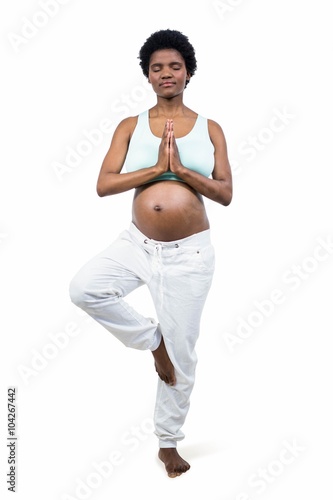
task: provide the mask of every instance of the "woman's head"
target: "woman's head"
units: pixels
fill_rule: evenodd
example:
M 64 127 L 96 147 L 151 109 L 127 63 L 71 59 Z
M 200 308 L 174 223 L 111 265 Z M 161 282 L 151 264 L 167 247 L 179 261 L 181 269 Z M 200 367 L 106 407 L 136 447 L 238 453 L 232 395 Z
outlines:
M 167 30 L 161 30 L 154 33 L 149 37 L 141 48 L 139 53 L 140 65 L 144 74 L 148 79 L 149 71 L 149 66 L 152 54 L 157 51 L 165 49 L 172 49 L 178 51 L 181 55 L 185 62 L 186 69 L 190 76 L 194 75 L 197 68 L 197 63 L 194 49 L 187 37 L 180 32 L 175 30 L 165 29 Z

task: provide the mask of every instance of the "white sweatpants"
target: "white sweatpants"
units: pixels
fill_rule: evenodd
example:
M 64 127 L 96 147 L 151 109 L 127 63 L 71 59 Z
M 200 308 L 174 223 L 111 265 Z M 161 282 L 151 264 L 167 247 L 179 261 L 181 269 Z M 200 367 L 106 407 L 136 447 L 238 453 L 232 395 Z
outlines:
M 161 448 L 176 447 L 178 441 L 184 438 L 182 428 L 189 408 L 190 398 L 194 383 L 197 359 L 195 351 L 195 346 L 199 333 L 201 313 L 211 284 L 214 270 L 214 249 L 211 243 L 209 229 L 180 240 L 169 242 L 160 242 L 147 238 L 132 222 L 129 230 L 125 230 L 109 247 L 91 260 L 76 274 L 70 285 L 70 299 L 128 347 L 144 350 L 149 349 L 153 351 L 159 346 L 162 334 L 168 354 L 174 367 L 177 381 L 173 387 L 158 379 L 158 383 L 155 413 L 155 431 Z M 123 298 L 132 291 L 145 284 L 148 286 L 155 306 L 158 321 L 143 316 L 132 308 Z

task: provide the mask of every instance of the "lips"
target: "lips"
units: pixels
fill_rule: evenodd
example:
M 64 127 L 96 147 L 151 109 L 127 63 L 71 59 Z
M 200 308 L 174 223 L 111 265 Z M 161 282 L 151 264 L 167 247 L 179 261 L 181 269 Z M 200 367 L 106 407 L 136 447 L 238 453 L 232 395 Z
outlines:
M 176 84 L 172 82 L 165 82 L 159 85 L 162 87 L 170 87 Z

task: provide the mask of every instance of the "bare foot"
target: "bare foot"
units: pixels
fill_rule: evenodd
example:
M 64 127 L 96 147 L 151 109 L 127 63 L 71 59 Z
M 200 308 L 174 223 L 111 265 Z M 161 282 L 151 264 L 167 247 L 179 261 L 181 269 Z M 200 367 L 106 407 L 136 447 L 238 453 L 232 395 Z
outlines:
M 163 336 L 159 346 L 156 350 L 152 351 L 155 361 L 155 367 L 158 374 L 161 380 L 170 385 L 175 385 L 176 381 L 175 372 L 173 365 L 168 355 L 164 342 Z
M 189 470 L 190 466 L 186 461 L 182 459 L 178 453 L 176 448 L 160 448 L 158 456 L 165 465 L 166 470 L 170 478 L 174 478 Z

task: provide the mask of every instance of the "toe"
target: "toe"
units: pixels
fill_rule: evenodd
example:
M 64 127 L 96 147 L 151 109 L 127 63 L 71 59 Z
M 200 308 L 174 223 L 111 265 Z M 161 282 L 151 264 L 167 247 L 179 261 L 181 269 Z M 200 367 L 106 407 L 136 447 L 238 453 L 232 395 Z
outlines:
M 180 474 L 175 472 L 170 472 L 169 474 L 168 472 L 168 476 L 171 478 L 174 478 L 178 476 Z

